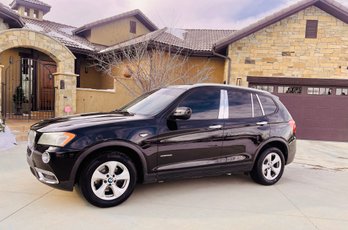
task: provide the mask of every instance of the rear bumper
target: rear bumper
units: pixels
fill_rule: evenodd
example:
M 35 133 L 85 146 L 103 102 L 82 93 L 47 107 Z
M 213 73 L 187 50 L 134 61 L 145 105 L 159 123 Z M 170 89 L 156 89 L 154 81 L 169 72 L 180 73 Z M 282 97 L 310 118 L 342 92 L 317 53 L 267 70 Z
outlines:
M 287 159 L 286 164 L 289 164 L 293 162 L 295 157 L 296 151 L 296 144 L 297 140 L 295 136 L 289 143 L 288 146 L 288 155 Z

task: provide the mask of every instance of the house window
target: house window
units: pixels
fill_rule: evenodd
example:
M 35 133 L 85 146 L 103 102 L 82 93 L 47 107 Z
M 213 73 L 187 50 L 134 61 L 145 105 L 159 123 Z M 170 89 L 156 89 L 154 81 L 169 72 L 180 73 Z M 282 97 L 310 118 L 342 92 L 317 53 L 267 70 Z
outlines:
M 130 21 L 130 33 L 136 34 L 136 22 L 134 21 Z
M 278 93 L 291 94 L 301 94 L 302 92 L 302 87 L 300 86 L 278 86 Z
M 336 95 L 339 96 L 348 96 L 348 88 L 337 88 L 336 91 Z
M 318 20 L 307 20 L 306 27 L 305 38 L 317 38 L 318 26 Z
M 253 88 L 266 91 L 272 93 L 274 92 L 274 86 L 268 85 L 253 85 L 249 87 Z
M 308 89 L 307 93 L 310 95 L 332 95 L 332 88 L 314 87 L 308 87 Z

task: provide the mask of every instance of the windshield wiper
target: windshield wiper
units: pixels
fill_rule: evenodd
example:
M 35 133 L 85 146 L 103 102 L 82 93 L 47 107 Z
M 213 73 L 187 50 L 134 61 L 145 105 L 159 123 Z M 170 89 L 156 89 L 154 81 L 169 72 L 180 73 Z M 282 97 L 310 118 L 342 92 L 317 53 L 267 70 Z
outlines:
M 133 116 L 136 114 L 132 113 L 129 112 L 125 110 L 116 109 L 118 110 L 114 110 L 113 113 L 115 113 L 129 116 Z

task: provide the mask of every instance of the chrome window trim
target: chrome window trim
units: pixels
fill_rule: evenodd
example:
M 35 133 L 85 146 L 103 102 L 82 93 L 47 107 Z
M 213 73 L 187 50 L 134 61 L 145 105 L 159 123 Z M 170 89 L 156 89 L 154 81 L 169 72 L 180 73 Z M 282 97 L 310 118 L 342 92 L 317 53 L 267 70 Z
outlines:
M 251 99 L 252 115 L 253 119 L 255 117 L 254 108 L 253 95 L 254 94 L 250 93 Z
M 263 106 L 257 93 L 256 95 L 257 99 L 260 105 L 263 116 L 265 116 L 265 112 L 264 111 Z
M 218 119 L 227 119 L 229 116 L 228 99 L 227 90 L 220 90 L 220 103 Z

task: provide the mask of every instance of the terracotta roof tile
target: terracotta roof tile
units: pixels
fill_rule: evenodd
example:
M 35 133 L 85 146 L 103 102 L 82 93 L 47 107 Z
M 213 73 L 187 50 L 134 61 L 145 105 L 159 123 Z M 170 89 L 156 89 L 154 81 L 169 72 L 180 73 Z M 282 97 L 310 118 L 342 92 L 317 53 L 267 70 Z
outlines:
M 214 43 L 215 43 L 220 39 L 233 34 L 236 30 L 220 30 L 198 29 L 186 29 L 168 28 L 164 28 L 147 34 L 105 49 L 99 52 L 109 52 L 115 50 L 121 49 L 126 47 L 138 44 L 142 42 L 156 42 L 154 43 L 169 45 L 188 50 L 194 52 L 211 52 Z
M 33 30 L 47 35 L 56 39 L 61 42 L 65 45 L 70 48 L 77 49 L 77 50 L 91 52 L 100 50 L 106 47 L 105 46 L 97 45 L 90 42 L 86 39 L 73 34 L 73 30 L 77 28 L 75 27 L 58 23 L 45 20 L 40 21 L 40 20 L 31 19 L 27 18 L 22 18 L 25 23 L 25 28 Z

